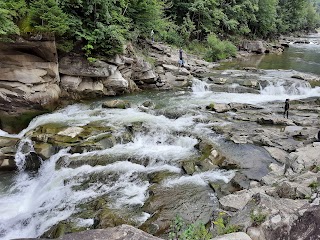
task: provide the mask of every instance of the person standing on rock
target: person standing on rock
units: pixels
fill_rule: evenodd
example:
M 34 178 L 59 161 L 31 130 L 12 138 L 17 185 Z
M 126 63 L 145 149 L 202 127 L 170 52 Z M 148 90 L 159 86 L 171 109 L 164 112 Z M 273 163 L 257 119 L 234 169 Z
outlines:
M 184 67 L 183 52 L 182 48 L 180 46 L 179 55 L 179 67 Z
M 286 116 L 288 120 L 288 116 L 289 106 L 290 108 L 289 103 L 289 99 L 286 99 L 285 101 L 284 114 L 284 119 Z
M 151 39 L 152 39 L 152 43 L 154 43 L 154 33 L 153 28 L 150 33 Z

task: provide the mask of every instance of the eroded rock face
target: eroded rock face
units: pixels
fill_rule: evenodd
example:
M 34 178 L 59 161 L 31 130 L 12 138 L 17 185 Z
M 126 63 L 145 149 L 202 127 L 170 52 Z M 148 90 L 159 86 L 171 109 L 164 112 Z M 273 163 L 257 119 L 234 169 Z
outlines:
M 24 112 L 33 109 L 39 109 L 44 108 L 58 100 L 61 92 L 59 86 L 60 79 L 58 70 L 57 57 L 55 42 L 51 41 L 45 41 L 33 42 L 24 40 L 13 43 L 0 43 L 0 86 L 0 111 L 13 114 Z

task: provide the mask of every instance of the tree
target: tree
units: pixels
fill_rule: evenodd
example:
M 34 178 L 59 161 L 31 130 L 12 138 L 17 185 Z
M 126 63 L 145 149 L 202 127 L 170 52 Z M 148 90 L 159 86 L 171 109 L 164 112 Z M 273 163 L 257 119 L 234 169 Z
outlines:
M 253 32 L 257 34 L 260 37 L 266 37 L 264 38 L 274 35 L 277 31 L 277 25 L 276 27 L 277 19 L 277 12 L 278 0 L 259 0 L 258 5 L 258 10 L 256 14 L 257 22 L 253 27 L 254 31 Z
M 56 0 L 35 0 L 31 2 L 29 11 L 30 15 L 31 26 L 38 32 L 43 33 L 52 33 L 56 35 L 63 35 L 69 28 L 68 15 L 62 11 L 62 10 L 58 5 Z
M 15 24 L 14 20 L 18 19 L 20 14 L 25 11 L 25 2 L 22 0 L 15 1 L 9 0 L 3 1 L 5 0 L 0 0 L 0 35 L 2 39 L 3 37 L 4 36 L 14 34 L 19 34 L 19 29 L 17 25 Z

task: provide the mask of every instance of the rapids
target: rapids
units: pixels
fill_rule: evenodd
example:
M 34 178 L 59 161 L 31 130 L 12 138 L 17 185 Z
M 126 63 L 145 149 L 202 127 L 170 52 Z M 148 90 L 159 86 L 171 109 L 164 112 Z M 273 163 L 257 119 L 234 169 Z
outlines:
M 102 125 L 106 124 L 121 132 L 126 126 L 142 122 L 143 131 L 135 134 L 132 142 L 119 143 L 111 148 L 105 150 L 71 154 L 68 148 L 61 150 L 49 159 L 45 159 L 37 173 L 24 171 L 23 167 L 25 159 L 23 151 L 19 147 L 15 159 L 19 170 L 12 176 L 3 178 L 10 186 L 0 184 L 0 238 L 5 240 L 15 238 L 38 237 L 58 222 L 63 220 L 80 211 L 79 205 L 90 201 L 100 196 L 108 196 L 111 208 L 133 212 L 131 218 L 141 224 L 151 215 L 140 209 L 148 197 L 148 189 L 150 185 L 145 175 L 165 170 L 181 176 L 169 178 L 162 182 L 163 187 L 172 187 L 181 184 L 190 184 L 205 185 L 210 181 L 221 181 L 228 182 L 234 175 L 234 171 L 214 170 L 196 174 L 191 176 L 182 174 L 178 163 L 185 159 L 199 155 L 195 148 L 199 136 L 203 136 L 218 144 L 221 137 L 210 129 L 213 123 L 206 121 L 210 115 L 203 107 L 211 103 L 230 103 L 230 102 L 255 104 L 264 107 L 267 102 L 282 101 L 287 98 L 294 99 L 301 99 L 320 95 L 320 88 L 312 88 L 307 84 L 298 84 L 298 82 L 275 81 L 267 77 L 268 84 L 260 89 L 260 94 L 246 93 L 237 93 L 237 85 L 231 85 L 232 93 L 210 91 L 210 83 L 194 79 L 192 88 L 182 91 L 158 92 L 147 92 L 120 97 L 131 102 L 133 107 L 126 109 L 105 109 L 101 107 L 102 101 L 98 101 L 86 104 L 74 104 L 49 114 L 38 116 L 30 122 L 29 126 L 18 134 L 12 135 L 0 130 L 0 136 L 16 137 L 20 138 L 22 143 L 28 143 L 32 148 L 32 142 L 26 137 L 26 133 L 44 124 L 51 123 L 66 123 L 70 126 L 83 126 L 92 122 L 98 122 Z M 107 155 L 116 157 L 122 160 L 103 166 L 94 166 L 84 165 L 74 168 L 64 167 L 56 168 L 57 161 L 61 158 L 83 158 Z M 72 219 L 76 225 L 84 227 L 93 225 L 94 219 L 81 219 Z M 152 110 L 144 111 L 140 108 L 141 104 L 147 100 L 154 102 L 158 107 Z M 101 181 L 90 181 L 93 176 L 103 176 Z M 179 112 L 178 117 L 173 118 L 168 116 Z M 130 162 L 131 157 L 139 161 Z M 86 188 L 82 187 L 87 181 Z

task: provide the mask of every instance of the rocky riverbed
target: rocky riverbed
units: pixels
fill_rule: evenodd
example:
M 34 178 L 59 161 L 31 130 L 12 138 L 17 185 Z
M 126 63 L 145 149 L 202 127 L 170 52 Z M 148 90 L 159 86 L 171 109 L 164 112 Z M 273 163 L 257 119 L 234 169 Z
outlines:
M 190 57 L 186 68 L 180 69 L 176 66 L 175 51 L 158 44 L 153 44 L 150 56 L 157 60 L 155 67 L 149 66 L 142 72 L 148 75 L 154 70 L 158 77 L 134 80 L 139 89 L 158 88 L 176 88 L 165 92 L 154 91 L 73 105 L 35 118 L 26 129 L 15 135 L 1 131 L 0 143 L 1 149 L 1 170 L 18 170 L 15 188 L 8 192 L 12 199 L 25 199 L 31 209 L 21 210 L 19 217 L 11 217 L 12 206 L 6 205 L 11 210 L 3 213 L 8 219 L 1 227 L 0 236 L 15 238 L 23 236 L 53 238 L 76 231 L 105 228 L 128 224 L 135 226 L 151 234 L 166 239 L 172 221 L 178 214 L 188 223 L 201 222 L 207 225 L 214 236 L 221 234 L 213 222 L 222 217 L 226 226 L 243 232 L 225 238 L 262 240 L 275 239 L 311 239 L 318 235 L 317 215 L 319 200 L 318 195 L 320 158 L 318 153 L 320 149 L 316 136 L 320 128 L 319 117 L 320 105 L 319 88 L 315 87 L 320 80 L 317 76 L 291 71 L 247 69 L 241 70 L 216 70 L 214 64 Z M 79 65 L 74 74 L 63 67 L 81 62 L 73 59 L 63 59 L 60 66 L 69 82 L 84 82 L 84 77 L 72 77 L 76 72 L 83 71 L 85 76 L 94 70 Z M 283 117 L 284 98 L 291 98 L 289 120 Z M 73 85 L 68 89 L 63 89 L 76 98 L 80 97 L 79 85 Z M 116 86 L 129 86 L 131 81 L 115 80 Z M 126 79 L 119 69 L 127 63 L 116 65 L 113 76 L 121 74 Z M 113 68 L 102 63 L 100 71 L 105 74 Z M 105 92 L 108 85 L 99 78 Z M 86 88 L 90 98 L 97 95 Z M 125 92 L 127 88 L 112 88 L 115 94 L 116 89 Z M 26 231 L 27 227 L 37 231 Z

